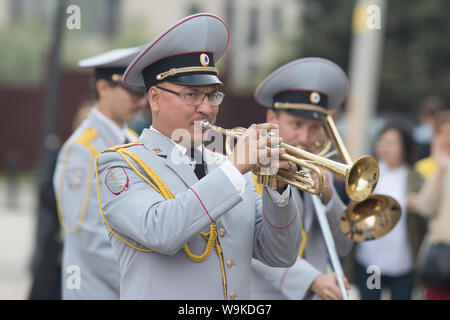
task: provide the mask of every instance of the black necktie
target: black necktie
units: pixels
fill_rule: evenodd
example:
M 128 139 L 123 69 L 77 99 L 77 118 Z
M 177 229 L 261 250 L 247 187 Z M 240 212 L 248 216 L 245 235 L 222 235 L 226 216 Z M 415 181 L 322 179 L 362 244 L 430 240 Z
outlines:
M 302 200 L 304 200 L 304 191 L 300 189 L 297 189 L 300 195 Z M 296 164 L 297 170 L 298 171 L 302 171 L 302 169 L 300 165 Z
M 299 193 L 302 200 L 304 200 L 304 191 L 300 189 L 297 189 Z
M 198 150 L 194 148 L 193 147 L 190 151 L 191 159 L 195 159 L 196 163 L 194 171 L 196 175 L 199 180 L 203 178 L 206 174 L 205 168 L 202 156 L 202 153 Z

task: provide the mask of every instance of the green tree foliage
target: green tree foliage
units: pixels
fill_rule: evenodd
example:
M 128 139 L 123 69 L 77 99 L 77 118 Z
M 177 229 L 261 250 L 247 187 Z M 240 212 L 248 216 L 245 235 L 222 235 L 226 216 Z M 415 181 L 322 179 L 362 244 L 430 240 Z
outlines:
M 395 108 L 402 111 L 414 111 L 422 99 L 431 94 L 442 96 L 447 103 L 450 101 L 450 21 L 447 16 L 450 11 L 450 2 L 444 0 L 416 1 L 399 0 L 389 1 L 387 21 L 385 49 L 384 53 L 379 102 L 381 107 L 388 108 Z
M 7 86 L 14 86 L 18 85 L 25 86 L 33 86 L 37 85 L 41 78 L 41 74 L 43 71 L 43 63 L 47 52 L 45 50 L 49 42 L 48 30 L 40 25 L 37 21 L 31 20 L 24 23 L 10 26 L 0 29 L 0 48 L 1 53 L 0 74 L 0 84 Z M 39 30 L 42 32 L 30 32 L 33 30 Z
M 302 31 L 298 40 L 299 57 L 320 57 L 332 60 L 347 71 L 351 41 L 351 34 L 352 12 L 355 1 L 313 0 L 303 0 L 302 13 L 300 22 Z
M 45 80 L 47 69 L 47 61 L 50 50 L 51 40 L 53 33 L 54 10 L 58 0 L 42 0 L 42 8 L 36 3 L 29 1 L 23 5 L 16 21 L 11 17 L 5 24 L 0 26 L 0 51 L 2 59 L 0 63 L 0 85 L 6 87 L 41 86 Z M 63 68 L 77 68 L 77 61 L 81 59 L 95 55 L 105 51 L 123 47 L 130 47 L 145 44 L 150 38 L 151 30 L 145 27 L 145 13 L 141 16 L 133 17 L 127 24 L 120 20 L 109 19 L 113 1 L 107 0 L 95 1 L 85 0 L 66 1 L 67 6 L 76 5 L 80 7 L 80 29 L 69 30 L 66 26 L 66 20 L 70 15 L 64 11 L 63 36 L 63 42 L 61 52 L 61 61 Z M 41 8 L 38 13 L 35 8 Z M 121 3 L 114 0 L 117 5 Z
M 450 2 L 445 0 L 416 1 L 401 0 L 387 1 L 387 11 L 381 22 L 385 27 L 385 38 L 378 100 L 379 110 L 385 110 L 401 112 L 414 112 L 422 99 L 429 95 L 439 95 L 448 103 L 450 99 L 450 20 L 448 16 L 450 9 Z M 348 73 L 349 56 L 351 45 L 351 37 L 352 15 L 355 1 L 313 0 L 304 0 L 301 23 L 302 33 L 298 39 L 298 56 L 320 56 L 334 61 Z

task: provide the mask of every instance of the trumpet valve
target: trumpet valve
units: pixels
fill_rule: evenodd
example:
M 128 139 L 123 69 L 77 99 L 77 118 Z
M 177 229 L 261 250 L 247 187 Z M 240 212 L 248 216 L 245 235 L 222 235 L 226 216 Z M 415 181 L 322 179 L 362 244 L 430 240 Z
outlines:
M 268 186 L 269 188 L 276 189 L 278 185 L 277 181 L 276 176 L 270 175 L 263 175 L 257 174 L 257 181 L 260 185 L 261 184 Z

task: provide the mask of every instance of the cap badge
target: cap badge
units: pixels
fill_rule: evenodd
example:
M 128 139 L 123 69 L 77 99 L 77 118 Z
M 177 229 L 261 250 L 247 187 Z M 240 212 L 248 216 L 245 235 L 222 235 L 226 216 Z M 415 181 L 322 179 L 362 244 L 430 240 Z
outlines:
M 320 98 L 321 98 L 319 93 L 317 92 L 312 92 L 310 95 L 310 102 L 314 104 L 318 104 L 320 102 Z
M 200 56 L 200 61 L 201 65 L 206 67 L 207 66 L 209 65 L 210 61 L 208 55 L 204 53 L 203 52 Z
M 113 74 L 111 77 L 111 80 L 115 82 L 121 82 L 122 80 L 122 75 L 117 74 Z

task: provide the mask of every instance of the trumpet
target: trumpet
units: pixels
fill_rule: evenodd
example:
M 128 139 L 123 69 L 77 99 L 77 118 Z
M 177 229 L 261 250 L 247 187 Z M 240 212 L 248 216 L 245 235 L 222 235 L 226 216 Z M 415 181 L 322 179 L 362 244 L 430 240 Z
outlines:
M 263 172 L 261 165 L 257 165 L 252 171 L 258 178 L 258 182 L 269 186 L 275 188 L 277 184 L 277 179 L 304 191 L 319 196 L 323 193 L 323 178 L 319 167 L 323 167 L 327 170 L 332 172 L 345 179 L 345 184 L 346 192 L 350 199 L 357 201 L 361 201 L 367 198 L 373 191 L 378 181 L 379 173 L 379 169 L 377 161 L 372 156 L 362 156 L 353 163 L 349 164 L 340 163 L 287 144 L 281 142 L 280 147 L 285 149 L 286 153 L 280 155 L 281 159 L 290 161 L 312 172 L 317 175 L 317 183 L 312 179 L 307 176 L 303 170 L 295 171 L 283 169 L 279 169 L 275 175 L 268 175 Z M 245 129 L 240 128 L 229 130 L 211 124 L 205 120 L 201 120 L 201 126 L 205 129 L 210 129 L 218 132 L 228 138 L 238 138 L 245 133 Z M 229 146 L 229 139 L 225 144 Z M 230 149 L 227 146 L 227 153 Z

